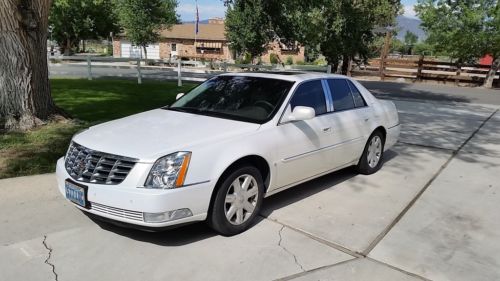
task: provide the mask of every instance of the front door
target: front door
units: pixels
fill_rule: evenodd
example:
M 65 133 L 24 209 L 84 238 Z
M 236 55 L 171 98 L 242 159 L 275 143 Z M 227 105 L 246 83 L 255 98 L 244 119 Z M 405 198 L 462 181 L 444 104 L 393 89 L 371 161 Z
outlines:
M 276 188 L 284 187 L 305 179 L 314 176 L 330 169 L 329 165 L 332 140 L 331 136 L 332 130 L 327 107 L 325 92 L 321 80 L 306 81 L 298 86 L 290 102 L 285 111 L 284 116 L 292 112 L 294 106 L 304 106 L 311 107 L 315 109 L 316 116 L 310 120 L 287 122 L 279 124 L 276 129 L 277 137 L 284 142 L 277 147 L 276 153 L 278 157 L 277 168 Z

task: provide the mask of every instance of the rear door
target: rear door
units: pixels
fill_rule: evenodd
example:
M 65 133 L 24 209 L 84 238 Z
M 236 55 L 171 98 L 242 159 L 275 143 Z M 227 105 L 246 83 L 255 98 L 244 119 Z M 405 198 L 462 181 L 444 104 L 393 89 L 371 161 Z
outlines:
M 332 151 L 331 165 L 336 168 L 351 164 L 361 156 L 363 150 L 367 139 L 369 116 L 369 110 L 361 95 L 358 96 L 352 92 L 349 80 L 342 78 L 327 79 L 328 90 L 331 96 L 333 107 L 333 112 L 328 115 L 331 123 L 332 131 L 332 136 L 334 145 Z

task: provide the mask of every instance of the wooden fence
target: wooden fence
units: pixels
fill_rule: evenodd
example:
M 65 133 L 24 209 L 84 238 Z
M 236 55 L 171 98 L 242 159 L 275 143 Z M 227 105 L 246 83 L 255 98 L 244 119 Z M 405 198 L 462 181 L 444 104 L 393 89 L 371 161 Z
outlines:
M 386 77 L 405 78 L 417 81 L 428 80 L 435 80 L 445 82 L 479 84 L 483 83 L 487 73 L 490 69 L 490 65 L 472 64 L 467 64 L 459 65 L 455 63 L 440 61 L 428 60 L 422 56 L 418 59 L 400 59 L 388 58 L 381 61 L 380 59 L 371 59 L 367 65 L 360 66 L 359 69 L 353 70 L 353 76 L 360 75 L 379 76 L 383 81 Z M 498 85 L 500 70 L 496 75 L 494 82 Z

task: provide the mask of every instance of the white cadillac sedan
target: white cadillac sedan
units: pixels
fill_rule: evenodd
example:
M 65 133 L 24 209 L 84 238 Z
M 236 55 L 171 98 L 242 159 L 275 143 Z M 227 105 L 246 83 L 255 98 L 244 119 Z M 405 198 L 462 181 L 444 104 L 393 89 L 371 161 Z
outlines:
M 355 80 L 340 75 L 293 73 L 242 73 L 220 75 L 203 83 L 181 97 L 172 105 L 94 126 L 74 136 L 66 155 L 57 161 L 57 177 L 59 191 L 79 209 L 116 223 L 148 229 L 158 229 L 198 221 L 206 220 L 211 227 L 223 235 L 234 235 L 247 229 L 258 214 L 264 198 L 291 187 L 320 176 L 353 165 L 361 174 L 372 174 L 381 168 L 385 151 L 396 143 L 400 130 L 397 110 L 392 102 L 379 100 Z

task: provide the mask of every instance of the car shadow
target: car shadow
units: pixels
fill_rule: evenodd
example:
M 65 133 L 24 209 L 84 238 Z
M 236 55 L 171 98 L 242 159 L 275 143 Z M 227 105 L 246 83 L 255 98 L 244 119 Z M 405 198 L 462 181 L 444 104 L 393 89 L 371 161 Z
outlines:
M 146 231 L 138 229 L 125 227 L 122 225 L 117 225 L 113 223 L 86 212 L 82 212 L 99 226 L 102 230 L 112 232 L 129 238 L 138 241 L 155 244 L 161 246 L 176 247 L 201 241 L 219 235 L 214 231 L 204 222 L 199 222 L 165 230 L 157 231 Z M 255 220 L 252 227 L 260 223 L 275 210 L 285 207 L 293 203 L 307 198 L 324 190 L 331 188 L 336 188 L 337 184 L 356 176 L 357 174 L 353 168 L 349 167 L 320 177 L 296 186 L 265 199 L 263 203 L 263 209 L 260 214 Z M 384 159 L 384 163 L 389 162 L 399 154 L 392 150 L 388 150 L 385 154 Z

